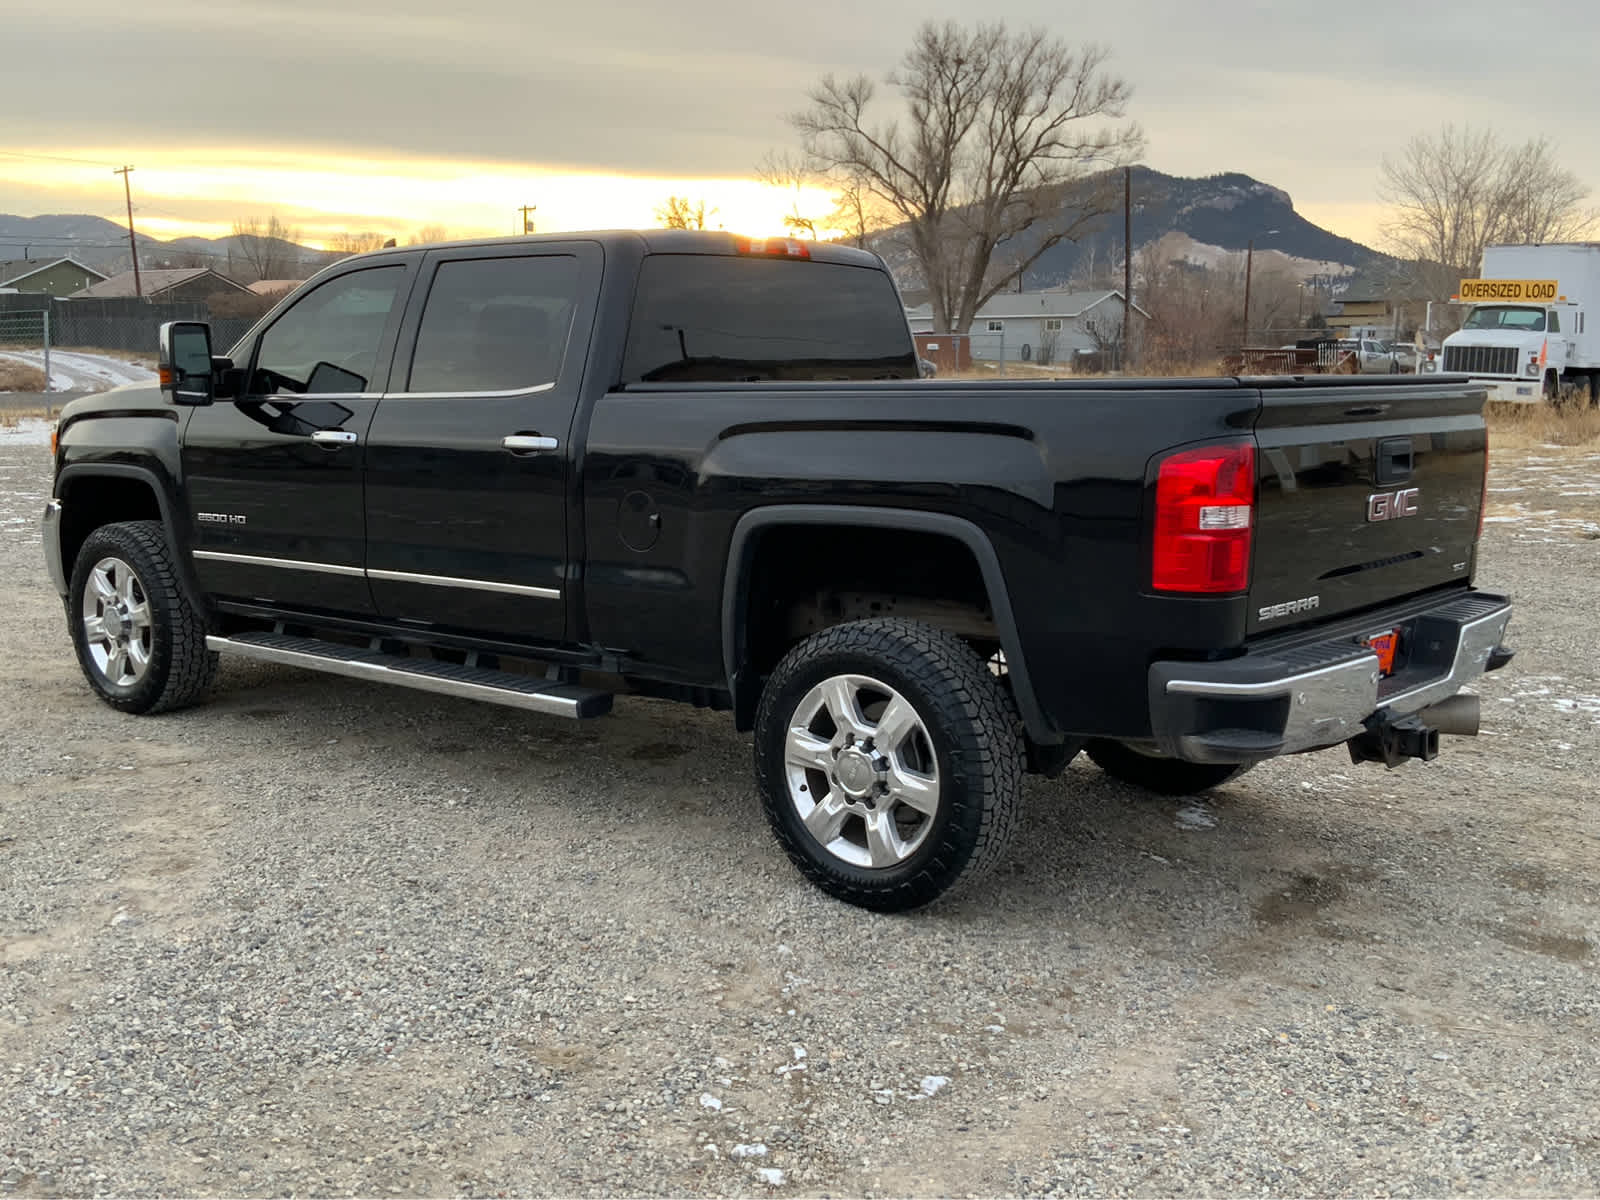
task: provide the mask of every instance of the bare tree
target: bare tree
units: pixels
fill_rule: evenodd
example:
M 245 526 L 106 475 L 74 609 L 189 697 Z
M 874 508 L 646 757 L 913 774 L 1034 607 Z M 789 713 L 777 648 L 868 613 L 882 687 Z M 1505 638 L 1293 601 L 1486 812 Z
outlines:
M 171 252 L 165 256 L 164 263 L 167 267 L 183 269 L 208 268 L 212 266 L 214 256 L 209 252 L 179 249 Z
M 1453 291 L 1459 278 L 1477 273 L 1485 245 L 1576 240 L 1594 227 L 1598 214 L 1582 205 L 1590 190 L 1574 173 L 1560 165 L 1555 148 L 1543 137 L 1517 145 L 1506 143 L 1491 131 L 1445 125 L 1437 135 L 1415 136 L 1400 156 L 1382 160 L 1378 193 L 1394 210 L 1383 231 L 1395 251 L 1416 263 L 1420 282 L 1427 293 L 1443 297 Z
M 258 217 L 236 219 L 233 224 L 233 235 L 229 249 L 229 273 L 236 278 L 251 277 L 242 281 L 291 277 L 301 265 L 301 248 L 296 244 L 300 236 L 299 230 L 286 224 L 274 213 L 266 221 Z
M 864 177 L 858 172 L 836 177 L 832 182 L 835 189 L 835 207 L 825 220 L 826 226 L 839 231 L 843 239 L 860 248 L 866 249 L 872 237 L 895 225 L 895 218 L 885 204 L 873 193 Z
M 671 195 L 664 204 L 655 210 L 655 215 L 662 227 L 670 229 L 699 230 L 706 229 L 708 221 L 718 212 L 714 207 L 708 209 L 704 199 L 692 203 L 687 197 Z
M 328 250 L 341 257 L 375 250 L 382 247 L 386 239 L 384 234 L 373 231 L 343 232 L 334 234 L 328 241 Z
M 768 154 L 757 167 L 757 177 L 764 183 L 790 192 L 790 211 L 784 215 L 783 222 L 790 232 L 808 237 L 845 241 L 864 249 L 872 236 L 893 226 L 895 218 L 869 190 L 860 174 L 828 169 L 797 154 L 779 152 Z M 833 207 L 826 213 L 802 210 L 802 193 L 809 187 L 833 192 Z
M 1149 244 L 1135 255 L 1135 291 L 1149 319 L 1140 330 L 1142 368 L 1157 371 L 1185 371 L 1217 363 L 1225 345 L 1236 345 L 1243 293 L 1242 260 L 1236 266 L 1226 259 L 1214 270 L 1177 255 L 1167 238 Z
M 1053 246 L 1082 235 L 1110 208 L 1112 196 L 1086 184 L 1093 170 L 1127 160 L 1143 146 L 1143 135 L 1135 125 L 1121 123 L 1132 88 L 1104 70 L 1109 52 L 1097 46 L 1074 47 L 1040 29 L 1011 34 L 1003 23 L 972 28 L 926 22 L 899 66 L 886 80 L 905 100 L 906 120 L 875 121 L 867 114 L 878 91 L 870 78 L 825 76 L 809 94 L 811 108 L 792 117 L 808 158 L 834 177 L 855 182 L 904 223 L 907 243 L 922 272 L 940 330 L 966 333 L 978 308 Z
M 807 215 L 802 208 L 802 200 L 805 190 L 817 182 L 815 173 L 802 156 L 787 152 L 769 152 L 756 169 L 757 178 L 767 186 L 788 192 L 789 211 L 784 214 L 783 222 L 787 230 L 795 235 L 815 239 L 817 235 L 818 218 L 814 215 Z
M 420 245 L 448 241 L 450 236 L 447 227 L 442 224 L 430 223 L 421 227 L 408 237 L 407 245 Z

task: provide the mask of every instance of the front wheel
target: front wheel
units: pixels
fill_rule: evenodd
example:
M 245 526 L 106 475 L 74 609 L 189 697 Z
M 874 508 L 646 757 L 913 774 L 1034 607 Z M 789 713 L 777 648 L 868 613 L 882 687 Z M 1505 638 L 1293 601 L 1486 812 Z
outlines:
M 807 878 L 837 899 L 876 911 L 903 911 L 923 905 L 980 876 L 1002 857 L 1019 816 L 1023 754 L 1012 700 L 979 655 L 954 635 L 911 621 L 884 617 L 829 628 L 796 647 L 779 663 L 763 692 L 755 732 L 756 771 L 766 815 L 780 845 Z
M 1159 794 L 1177 796 L 1190 795 L 1222 785 L 1244 774 L 1253 764 L 1205 764 L 1142 753 L 1122 743 L 1098 739 L 1090 742 L 1086 749 L 1088 757 L 1111 776 L 1121 781 Z
M 98 696 L 113 708 L 130 713 L 155 713 L 191 704 L 208 688 L 215 674 L 217 655 L 206 651 L 204 624 L 183 590 L 160 522 L 133 521 L 99 527 L 88 536 L 76 557 L 67 606 L 73 642 L 84 675 Z

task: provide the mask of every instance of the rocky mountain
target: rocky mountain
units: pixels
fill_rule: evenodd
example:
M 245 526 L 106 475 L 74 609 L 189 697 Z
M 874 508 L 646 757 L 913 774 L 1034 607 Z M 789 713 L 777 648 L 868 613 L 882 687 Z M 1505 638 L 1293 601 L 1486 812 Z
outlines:
M 1368 247 L 1313 224 L 1296 212 L 1291 196 L 1283 190 L 1238 172 L 1198 178 L 1178 177 L 1140 166 L 1132 169 L 1132 239 L 1136 250 L 1176 232 L 1205 250 L 1242 252 L 1253 238 L 1258 253 L 1269 249 L 1305 263 L 1307 272 L 1339 274 L 1368 267 L 1386 258 Z M 1122 183 L 1120 170 L 1088 181 L 1090 186 L 1105 186 L 1116 193 L 1116 209 L 1102 218 L 1094 232 L 1074 243 L 1063 243 L 1045 252 L 1025 274 L 1025 288 L 1061 287 L 1081 271 L 1120 263 L 1123 255 Z M 891 230 L 882 235 L 880 249 L 908 292 L 918 287 L 914 264 Z M 1026 234 L 1020 244 L 1027 249 Z

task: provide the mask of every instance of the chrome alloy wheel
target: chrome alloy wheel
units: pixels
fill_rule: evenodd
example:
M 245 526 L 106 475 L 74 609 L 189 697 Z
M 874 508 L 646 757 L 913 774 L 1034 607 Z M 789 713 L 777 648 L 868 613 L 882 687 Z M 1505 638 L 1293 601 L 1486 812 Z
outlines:
M 840 675 L 825 679 L 806 694 L 792 714 L 785 743 L 785 775 L 791 802 L 808 832 L 830 855 L 859 868 L 886 868 L 898 865 L 915 853 L 927 839 L 939 810 L 940 784 L 938 765 L 929 733 L 912 704 L 889 686 L 863 675 Z
M 117 557 L 106 557 L 98 561 L 91 571 L 81 597 L 81 617 L 87 650 L 96 669 L 109 684 L 118 687 L 130 687 L 140 682 L 149 669 L 153 642 L 152 618 L 149 600 L 142 582 L 127 562 Z

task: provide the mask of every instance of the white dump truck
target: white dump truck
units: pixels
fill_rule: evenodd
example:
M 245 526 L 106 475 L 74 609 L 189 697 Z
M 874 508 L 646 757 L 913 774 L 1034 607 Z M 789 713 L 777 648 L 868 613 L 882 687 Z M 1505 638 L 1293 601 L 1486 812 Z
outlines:
M 1516 403 L 1556 402 L 1565 397 L 1577 403 L 1600 403 L 1600 322 L 1594 331 L 1587 330 L 1588 309 L 1600 320 L 1600 242 L 1488 246 L 1484 253 L 1481 278 L 1462 280 L 1456 301 L 1470 306 L 1460 330 L 1444 339 L 1440 365 L 1444 372 L 1465 374 L 1488 389 L 1490 401 Z

